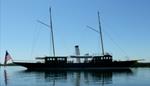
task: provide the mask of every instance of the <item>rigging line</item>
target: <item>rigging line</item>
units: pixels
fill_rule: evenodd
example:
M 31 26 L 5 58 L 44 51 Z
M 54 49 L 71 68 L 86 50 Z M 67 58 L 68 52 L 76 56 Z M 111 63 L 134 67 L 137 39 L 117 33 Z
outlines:
M 37 22 L 44 25 L 49 28 L 50 28 L 50 25 L 47 24 L 39 20 L 37 20 Z
M 98 33 L 98 34 L 101 33 L 97 30 L 87 25 L 86 27 Z M 99 42 L 98 43 L 99 45 Z M 95 55 L 96 55 L 96 54 L 95 53 Z
M 98 33 L 100 32 L 91 27 L 87 25 L 87 29 L 88 28 Z
M 40 31 L 38 30 L 37 32 L 37 30 L 34 32 L 38 33 L 34 35 L 32 44 L 31 48 L 32 46 L 31 51 L 31 56 L 32 58 L 36 45 L 40 35 Z
M 51 26 L 39 20 L 37 20 L 37 22 L 47 27 L 48 29 L 51 28 Z M 52 45 L 52 37 L 50 33 L 50 45 Z M 50 46 L 50 50 L 51 52 L 51 48 L 54 48 Z M 52 53 L 53 55 L 53 50 Z M 52 29 L 50 29 L 50 30 L 51 30 Z M 50 52 L 50 54 L 51 54 L 51 53 Z
M 116 43 L 106 30 L 103 31 L 107 34 L 107 35 L 110 40 L 119 48 L 122 52 L 123 53 L 127 56 L 129 55 Z M 98 33 L 99 33 L 99 31 L 89 26 L 86 27 L 88 28 Z
M 117 44 L 114 40 L 105 29 L 104 31 L 107 35 L 108 37 L 109 35 L 109 39 L 119 48 L 122 52 L 123 53 L 127 56 L 129 55 L 124 51 L 125 50 L 121 48 L 118 43 Z
M 50 33 L 50 35 L 52 43 L 53 55 L 55 58 L 55 47 L 54 38 L 53 25 L 52 20 L 51 7 L 49 7 L 49 10 L 50 22 L 49 21 L 50 25 L 48 25 L 38 20 L 36 21 L 50 28 L 51 35 Z
M 48 29 L 51 28 L 50 25 L 47 24 L 43 22 L 41 20 L 37 20 L 38 23 L 42 24 L 42 25 L 46 26 Z M 52 41 L 51 41 L 52 40 L 52 37 L 50 36 L 50 45 L 52 45 Z M 51 51 L 51 49 L 52 47 L 50 46 L 50 48 L 49 51 Z M 52 52 L 53 53 L 53 52 Z M 51 54 L 51 53 L 50 54 Z

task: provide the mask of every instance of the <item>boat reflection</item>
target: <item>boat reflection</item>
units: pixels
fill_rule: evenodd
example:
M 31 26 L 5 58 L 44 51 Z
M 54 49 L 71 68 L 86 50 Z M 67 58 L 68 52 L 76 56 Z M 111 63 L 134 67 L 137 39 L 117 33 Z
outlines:
M 65 70 L 61 71 L 36 71 L 26 70 L 22 72 L 26 74 L 34 74 L 37 79 L 41 78 L 46 82 L 52 83 L 52 86 L 56 86 L 54 85 L 61 82 L 66 83 L 71 82 L 75 85 L 73 86 L 82 86 L 82 84 L 89 85 L 101 85 L 103 86 L 107 84 L 112 84 L 113 82 L 113 81 L 112 77 L 117 75 L 121 76 L 121 75 L 125 76 L 129 76 L 133 75 L 133 74 L 132 70 L 128 69 L 124 70 L 106 70 L 90 71 L 63 71 Z
M 60 80 L 58 81 L 63 80 L 67 80 L 67 71 L 58 71 L 60 72 L 56 71 L 47 71 L 43 72 L 45 73 L 44 77 L 46 81 L 55 80 L 57 81 Z

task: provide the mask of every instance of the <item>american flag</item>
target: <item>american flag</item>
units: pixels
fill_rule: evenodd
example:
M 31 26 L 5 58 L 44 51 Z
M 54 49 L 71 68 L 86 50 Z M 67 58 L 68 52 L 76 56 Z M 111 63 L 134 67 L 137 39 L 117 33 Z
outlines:
M 9 53 L 6 51 L 4 64 L 5 66 L 7 63 L 7 61 L 12 60 L 13 61 Z

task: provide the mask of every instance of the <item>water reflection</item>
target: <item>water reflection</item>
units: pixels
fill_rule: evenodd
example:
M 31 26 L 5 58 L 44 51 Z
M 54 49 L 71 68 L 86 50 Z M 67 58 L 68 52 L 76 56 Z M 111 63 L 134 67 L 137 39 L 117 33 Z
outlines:
M 21 74 L 19 75 L 30 75 L 30 74 L 36 78 L 36 82 L 41 82 L 43 79 L 44 81 L 42 82 L 48 83 L 52 84 L 51 85 L 51 86 L 55 86 L 58 83 L 70 83 L 74 85 L 72 86 L 92 85 L 99 85 L 103 86 L 105 85 L 112 84 L 113 82 L 113 76 L 119 75 L 119 76 L 123 75 L 124 76 L 129 76 L 133 74 L 131 70 L 129 69 L 125 70 L 107 70 L 91 71 L 63 71 L 65 70 L 61 71 L 31 71 L 27 70 L 23 71 L 20 71 Z
M 7 72 L 4 68 L 4 78 L 5 86 L 7 86 L 8 82 L 8 79 Z
M 33 71 L 25 70 L 25 68 L 19 67 L 10 67 L 4 68 L 2 67 L 0 71 L 0 86 L 126 86 L 124 85 L 130 86 L 134 86 L 132 85 L 139 86 L 150 86 L 149 79 L 150 81 L 150 76 L 149 78 L 150 72 L 150 68 L 133 68 L 130 70 L 122 70 L 124 71 L 118 70 L 112 70 L 94 71 Z M 143 77 L 144 75 L 144 79 Z

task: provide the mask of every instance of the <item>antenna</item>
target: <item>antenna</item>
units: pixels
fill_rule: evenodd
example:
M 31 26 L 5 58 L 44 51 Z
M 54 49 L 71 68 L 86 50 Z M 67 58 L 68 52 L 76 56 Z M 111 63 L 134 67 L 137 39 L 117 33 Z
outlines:
M 99 11 L 98 12 L 98 19 L 99 27 L 100 37 L 102 50 L 102 54 L 104 55 L 104 50 L 103 39 L 101 26 L 100 18 Z

